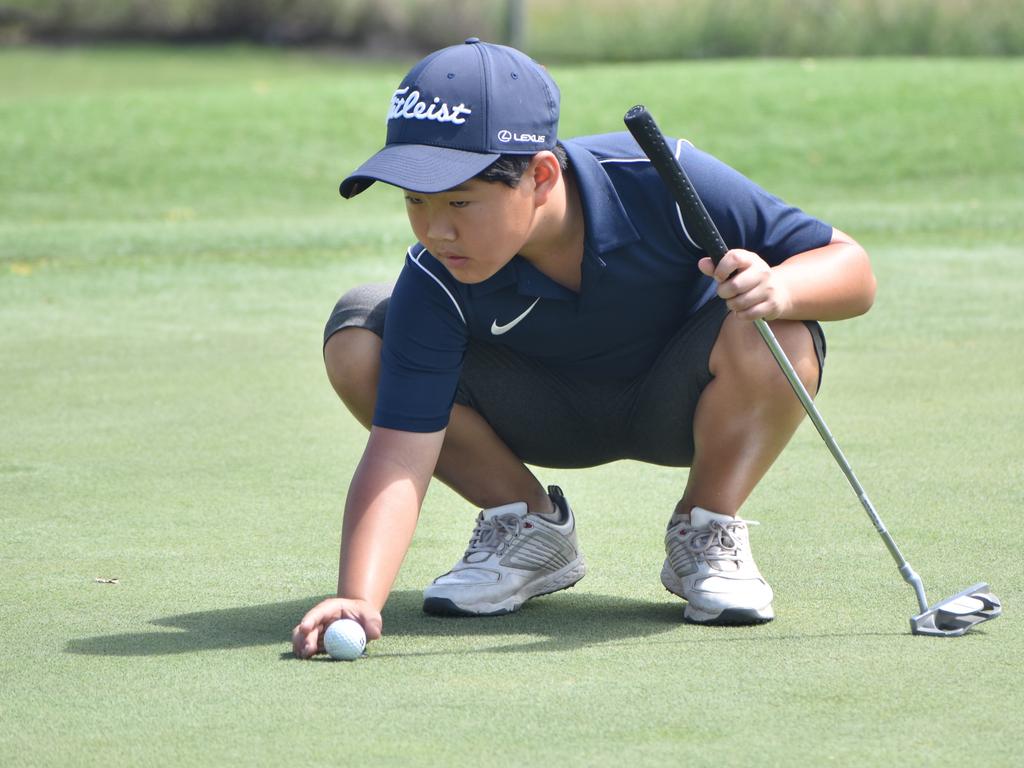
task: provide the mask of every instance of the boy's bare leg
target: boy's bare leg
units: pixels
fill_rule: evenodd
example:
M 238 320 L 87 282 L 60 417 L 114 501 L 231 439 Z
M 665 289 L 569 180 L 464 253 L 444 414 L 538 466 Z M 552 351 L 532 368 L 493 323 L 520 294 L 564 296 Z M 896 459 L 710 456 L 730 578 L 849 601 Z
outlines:
M 454 405 L 444 442 L 434 475 L 476 507 L 482 509 L 518 501 L 526 501 L 531 513 L 546 513 L 554 511 L 552 503 L 540 482 L 507 446 L 480 415 L 466 406 Z M 360 328 L 347 328 L 332 335 L 324 349 L 325 363 L 330 381 L 336 392 L 349 410 L 369 430 L 376 398 L 382 340 L 373 332 Z
M 754 325 L 729 314 L 725 320 L 710 358 L 710 370 L 715 377 L 701 394 L 694 417 L 695 455 L 683 496 L 676 508 L 676 513 L 688 513 L 695 505 L 733 517 L 789 441 L 805 414 L 803 408 Z M 811 395 L 817 389 L 818 365 L 811 333 L 801 321 L 775 321 L 769 324 Z

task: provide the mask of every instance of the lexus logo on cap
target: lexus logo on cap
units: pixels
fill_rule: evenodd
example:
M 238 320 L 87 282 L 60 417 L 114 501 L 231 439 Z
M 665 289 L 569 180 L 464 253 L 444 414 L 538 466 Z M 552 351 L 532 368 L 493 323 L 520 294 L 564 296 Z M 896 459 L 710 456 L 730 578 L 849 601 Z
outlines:
M 497 135 L 498 140 L 504 143 L 512 141 L 520 143 L 542 143 L 546 140 L 546 136 L 527 133 L 514 133 L 508 130 L 500 130 Z

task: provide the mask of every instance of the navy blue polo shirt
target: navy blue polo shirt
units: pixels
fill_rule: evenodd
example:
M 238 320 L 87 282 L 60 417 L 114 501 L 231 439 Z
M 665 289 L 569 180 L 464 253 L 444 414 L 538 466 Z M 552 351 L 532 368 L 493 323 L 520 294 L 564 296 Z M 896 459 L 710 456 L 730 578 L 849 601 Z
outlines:
M 461 284 L 421 243 L 410 248 L 388 306 L 374 425 L 406 431 L 434 432 L 447 426 L 469 338 L 505 345 L 567 375 L 599 380 L 633 378 L 645 372 L 677 330 L 715 294 L 716 285 L 696 268 L 704 254 L 684 228 L 678 208 L 647 158 L 627 132 L 568 140 L 564 143 L 582 200 L 586 228 L 580 293 L 557 284 L 518 255 L 488 280 L 475 284 Z M 772 196 L 733 169 L 684 141 L 669 140 L 727 245 L 756 252 L 770 265 L 831 242 L 831 227 Z

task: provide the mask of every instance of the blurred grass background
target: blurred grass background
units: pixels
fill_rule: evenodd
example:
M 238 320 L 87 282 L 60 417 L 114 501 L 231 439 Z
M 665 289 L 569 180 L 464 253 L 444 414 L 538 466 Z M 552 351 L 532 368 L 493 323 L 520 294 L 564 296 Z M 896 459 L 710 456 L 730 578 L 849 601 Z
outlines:
M 402 208 L 384 192 L 360 200 L 360 214 L 337 228 L 337 180 L 381 145 L 380 116 L 404 64 L 353 62 L 334 57 L 235 47 L 143 48 L 123 45 L 98 49 L 8 49 L 2 53 L 5 76 L 0 102 L 3 125 L 0 230 L 7 242 L 0 259 L 122 259 L 205 253 L 271 254 L 401 245 L 407 229 Z M 649 62 L 632 65 L 625 80 L 617 64 L 555 68 L 563 93 L 562 136 L 622 129 L 621 116 L 635 102 L 647 103 L 668 132 L 686 136 L 772 190 L 871 241 L 920 246 L 1001 236 L 1018 240 L 1024 230 L 1024 62 L 1018 59 L 921 59 L 765 60 L 752 65 L 736 61 L 696 62 L 682 71 L 673 63 Z
M 389 54 L 402 51 L 426 52 L 472 34 L 494 41 L 510 41 L 544 61 L 592 61 L 741 56 L 951 55 L 998 56 L 1024 54 L 1024 17 L 1018 0 L 649 0 L 633 3 L 609 0 L 295 0 L 0 0 L 0 41 L 17 42 L 45 41 L 54 42 L 110 40 L 217 41 L 233 40 L 286 45 L 318 45 Z

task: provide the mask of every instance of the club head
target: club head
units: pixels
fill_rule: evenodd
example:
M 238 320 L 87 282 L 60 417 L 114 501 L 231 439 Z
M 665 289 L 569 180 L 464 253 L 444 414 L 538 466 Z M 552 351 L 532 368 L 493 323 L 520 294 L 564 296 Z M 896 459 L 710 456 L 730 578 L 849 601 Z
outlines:
M 1002 612 L 1001 602 L 990 590 L 986 583 L 979 583 L 963 591 L 932 606 L 926 611 L 910 619 L 912 633 L 932 636 L 953 637 L 962 635 L 975 625 L 999 617 Z

